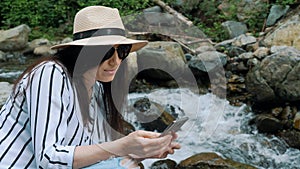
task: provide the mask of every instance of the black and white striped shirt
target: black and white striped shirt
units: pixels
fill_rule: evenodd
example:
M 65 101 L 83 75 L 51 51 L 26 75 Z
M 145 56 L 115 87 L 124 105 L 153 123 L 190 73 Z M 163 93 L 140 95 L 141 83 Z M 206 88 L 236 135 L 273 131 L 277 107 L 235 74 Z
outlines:
M 75 112 L 79 111 L 76 105 L 74 93 L 69 77 L 60 65 L 52 61 L 47 61 L 34 68 L 31 75 L 25 76 L 16 87 L 15 93 L 10 96 L 0 111 L 0 168 L 72 168 L 74 150 L 76 145 L 86 145 L 91 144 L 90 136 L 81 125 Z

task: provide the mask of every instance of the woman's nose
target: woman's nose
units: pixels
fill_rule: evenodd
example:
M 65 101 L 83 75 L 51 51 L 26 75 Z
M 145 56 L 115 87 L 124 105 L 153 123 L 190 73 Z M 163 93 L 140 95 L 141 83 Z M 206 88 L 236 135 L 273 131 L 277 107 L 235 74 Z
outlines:
M 113 55 L 109 60 L 109 64 L 112 65 L 120 64 L 122 60 L 118 57 L 118 54 L 116 50 Z

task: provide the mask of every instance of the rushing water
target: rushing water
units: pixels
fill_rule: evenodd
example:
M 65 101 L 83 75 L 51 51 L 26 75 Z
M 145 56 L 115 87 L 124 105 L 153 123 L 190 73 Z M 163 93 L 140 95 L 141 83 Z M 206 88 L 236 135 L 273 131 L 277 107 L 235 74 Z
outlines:
M 172 159 L 178 162 L 192 155 L 203 152 L 215 152 L 225 158 L 229 158 L 236 161 L 252 165 L 258 168 L 271 169 L 293 169 L 300 168 L 300 151 L 296 149 L 290 148 L 280 139 L 274 136 L 269 136 L 258 133 L 255 127 L 248 125 L 248 121 L 253 117 L 253 115 L 245 104 L 240 107 L 236 107 L 229 105 L 228 101 L 218 98 L 211 94 L 201 95 L 197 95 L 186 89 L 161 89 L 148 94 L 141 94 L 133 93 L 129 95 L 131 105 L 136 100 L 143 97 L 147 97 L 151 100 L 166 105 L 168 104 L 180 107 L 184 110 L 184 115 L 180 109 L 177 110 L 180 116 L 189 116 L 190 120 L 183 126 L 181 131 L 178 132 L 179 137 L 177 141 L 181 143 L 182 148 L 176 151 L 174 155 L 167 156 Z M 155 160 L 150 159 L 143 162 L 147 169 Z M 128 115 L 132 120 L 133 115 L 128 111 Z
M 21 57 L 18 59 L 12 59 L 8 61 L 4 62 L 0 62 L 0 81 L 6 81 L 12 83 L 13 83 L 16 78 L 24 71 L 26 67 L 37 60 L 37 58 L 35 57 L 29 56 L 27 57 Z

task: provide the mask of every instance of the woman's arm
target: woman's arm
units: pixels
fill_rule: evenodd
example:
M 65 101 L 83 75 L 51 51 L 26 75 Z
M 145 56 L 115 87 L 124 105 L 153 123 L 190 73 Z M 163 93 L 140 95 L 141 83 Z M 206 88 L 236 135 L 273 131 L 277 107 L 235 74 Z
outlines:
M 96 145 L 83 146 L 79 146 L 75 148 L 73 165 L 73 168 L 79 168 L 93 164 L 102 160 L 106 160 L 111 157 L 116 156 L 129 156 L 133 158 L 139 159 L 152 158 L 164 158 L 167 154 L 171 154 L 175 151 L 172 149 L 177 149 L 181 146 L 177 143 L 172 143 L 174 136 L 170 135 L 167 135 L 163 137 L 159 137 L 159 133 L 144 131 L 136 131 L 126 136 L 117 140 Z

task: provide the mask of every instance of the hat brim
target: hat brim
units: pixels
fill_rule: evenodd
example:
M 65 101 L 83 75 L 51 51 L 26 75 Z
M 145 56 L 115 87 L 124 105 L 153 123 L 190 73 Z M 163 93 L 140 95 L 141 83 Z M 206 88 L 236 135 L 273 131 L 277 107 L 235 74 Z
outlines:
M 51 47 L 51 49 L 55 49 L 62 48 L 70 46 L 98 46 L 107 45 L 126 44 L 132 44 L 132 47 L 130 52 L 133 52 L 138 50 L 148 44 L 148 41 L 144 40 L 139 40 L 129 39 L 123 36 L 113 35 L 109 35 L 111 36 L 97 36 L 83 39 L 77 40 L 70 42 L 62 44 L 55 45 Z

